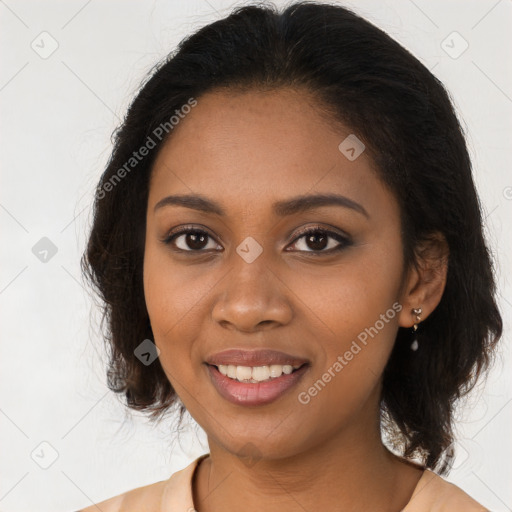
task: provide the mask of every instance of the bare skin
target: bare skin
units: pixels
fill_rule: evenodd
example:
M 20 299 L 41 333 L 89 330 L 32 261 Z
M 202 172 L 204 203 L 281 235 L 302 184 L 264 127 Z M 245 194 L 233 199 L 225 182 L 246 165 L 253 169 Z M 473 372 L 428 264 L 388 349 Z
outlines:
M 155 161 L 149 192 L 144 268 L 145 297 L 161 365 L 186 408 L 207 434 L 211 456 L 199 465 L 193 487 L 195 509 L 200 512 L 219 511 L 274 512 L 327 510 L 397 512 L 407 504 L 423 470 L 405 462 L 387 450 L 381 440 L 378 415 L 381 378 L 399 327 L 412 327 L 416 319 L 411 309 L 421 307 L 424 321 L 440 301 L 446 281 L 445 247 L 442 243 L 425 253 L 424 267 L 404 271 L 399 207 L 393 195 L 380 181 L 366 152 L 350 162 L 337 147 L 352 130 L 334 126 L 318 113 L 318 105 L 306 91 L 283 89 L 270 92 L 211 92 L 198 99 L 198 104 L 177 126 Z M 220 396 L 212 384 L 205 363 L 206 357 L 227 348 L 271 348 L 309 359 L 310 366 L 297 385 L 271 404 L 250 407 L 232 404 Z M 329 383 L 306 404 L 298 400 L 299 393 L 307 391 L 367 327 L 373 326 L 386 313 L 387 322 Z M 272 212 L 273 202 L 320 193 L 343 195 L 362 205 L 367 215 L 351 208 L 332 205 L 281 217 Z M 197 193 L 222 205 L 224 217 L 173 204 L 153 210 L 164 197 Z M 340 242 L 329 235 L 324 249 L 297 232 L 305 226 L 346 236 L 351 243 Z M 208 233 L 200 250 L 185 233 L 168 245 L 161 241 L 176 227 L 200 229 Z M 235 250 L 249 236 L 264 250 L 251 264 L 244 260 Z M 396 303 L 402 306 L 391 319 L 387 312 Z

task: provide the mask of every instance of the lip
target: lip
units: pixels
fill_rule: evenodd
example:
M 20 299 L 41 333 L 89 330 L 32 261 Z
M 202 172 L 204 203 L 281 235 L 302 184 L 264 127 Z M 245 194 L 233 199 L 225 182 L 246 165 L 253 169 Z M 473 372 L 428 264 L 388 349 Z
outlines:
M 206 363 L 215 366 L 224 365 L 247 366 L 257 366 L 284 365 L 298 366 L 310 362 L 303 358 L 282 352 L 270 349 L 247 350 L 237 349 L 229 349 L 210 356 L 206 359 Z
M 261 406 L 275 401 L 286 393 L 297 384 L 309 368 L 309 364 L 304 364 L 298 369 L 289 374 L 283 374 L 279 377 L 271 379 L 267 381 L 256 383 L 246 383 L 235 380 L 221 374 L 215 365 L 206 364 L 210 377 L 214 386 L 220 395 L 228 401 L 236 405 L 253 406 Z

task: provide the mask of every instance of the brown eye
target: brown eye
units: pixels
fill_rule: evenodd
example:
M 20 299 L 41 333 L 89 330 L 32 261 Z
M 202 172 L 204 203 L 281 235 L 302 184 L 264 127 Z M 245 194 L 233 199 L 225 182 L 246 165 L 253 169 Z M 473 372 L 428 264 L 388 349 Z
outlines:
M 195 228 L 185 228 L 171 234 L 163 240 L 163 243 L 174 246 L 178 250 L 186 252 L 204 252 L 204 250 L 208 248 L 208 243 L 213 240 L 210 234 L 203 230 Z M 213 243 L 213 246 L 208 249 L 215 249 L 217 244 Z
M 304 239 L 302 245 L 305 249 L 299 249 L 300 252 L 325 253 L 330 253 L 335 252 L 349 246 L 352 242 L 346 237 L 338 233 L 318 228 L 310 228 L 310 229 L 303 231 L 300 236 L 295 239 L 294 243 L 295 247 L 301 239 Z

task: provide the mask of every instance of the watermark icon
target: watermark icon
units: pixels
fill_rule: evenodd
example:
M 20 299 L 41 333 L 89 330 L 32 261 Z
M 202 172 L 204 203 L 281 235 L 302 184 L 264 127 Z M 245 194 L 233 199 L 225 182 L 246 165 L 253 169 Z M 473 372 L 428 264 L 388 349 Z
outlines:
M 363 142 L 354 134 L 350 134 L 339 144 L 338 149 L 349 161 L 353 161 L 357 159 L 365 150 L 365 146 Z
M 258 461 L 262 459 L 262 454 L 258 447 L 252 443 L 248 441 L 242 448 L 242 449 L 237 452 L 236 455 L 241 458 L 243 463 L 250 468 L 254 466 Z
M 146 339 L 138 345 L 134 351 L 134 355 L 146 366 L 148 366 L 159 357 L 160 351 L 156 345 L 149 339 Z
M 33 460 L 43 469 L 47 469 L 58 459 L 59 455 L 58 451 L 47 441 L 43 441 L 32 451 L 30 455 Z
M 309 403 L 313 397 L 317 396 L 333 378 L 343 370 L 356 355 L 360 353 L 362 349 L 368 344 L 368 335 L 373 339 L 384 327 L 387 323 L 396 316 L 396 314 L 402 310 L 402 305 L 396 302 L 385 313 L 380 315 L 379 320 L 376 321 L 373 326 L 366 328 L 358 334 L 357 341 L 353 340 L 349 349 L 342 355 L 338 355 L 337 359 L 317 381 L 305 391 L 300 392 L 297 397 L 299 402 L 305 405 Z
M 96 198 L 100 200 L 106 196 L 106 193 L 112 191 L 116 185 L 142 161 L 158 143 L 179 124 L 180 120 L 186 116 L 197 103 L 197 99 L 191 98 L 179 109 L 175 109 L 175 114 L 170 117 L 168 121 L 162 123 L 153 130 L 151 135 L 148 135 L 143 145 L 138 150 L 133 151 L 132 155 L 107 181 L 97 188 Z
M 508 200 L 512 200 L 512 186 L 508 186 L 503 189 L 503 196 Z
M 57 252 L 58 250 L 57 246 L 47 237 L 42 237 L 32 248 L 32 252 L 42 263 L 46 263 L 50 261 Z
M 460 475 L 465 476 L 480 472 L 484 465 L 486 458 L 486 452 L 483 446 L 473 438 L 462 437 L 453 441 L 446 450 L 446 454 L 448 458 L 448 465 L 451 470 L 457 471 Z
M 457 59 L 466 51 L 469 46 L 469 44 L 465 38 L 457 31 L 452 31 L 441 43 L 441 47 L 449 57 L 453 59 Z
M 55 38 L 51 34 L 46 31 L 42 31 L 31 43 L 31 48 L 38 54 L 40 58 L 44 59 L 48 59 L 58 48 L 59 44 Z
M 236 252 L 248 263 L 252 263 L 260 256 L 263 251 L 262 247 L 254 238 L 250 237 L 245 238 L 241 244 L 236 248 Z

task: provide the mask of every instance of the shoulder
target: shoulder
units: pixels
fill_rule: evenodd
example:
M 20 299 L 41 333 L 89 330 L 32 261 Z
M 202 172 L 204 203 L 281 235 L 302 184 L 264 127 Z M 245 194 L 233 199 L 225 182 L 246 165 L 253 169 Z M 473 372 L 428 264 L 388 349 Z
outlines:
M 199 463 L 205 458 L 209 456 L 209 452 L 197 458 L 184 468 L 173 473 L 169 479 L 133 489 L 83 509 L 77 512 L 112 512 L 153 512 L 156 510 L 193 510 L 192 481 L 196 469 Z
M 411 499 L 408 504 L 403 510 L 403 512 L 489 512 L 489 510 L 475 500 L 459 487 L 449 482 L 432 471 L 425 470 L 414 491 Z
M 99 509 L 103 512 L 119 512 L 131 510 L 136 510 L 139 512 L 149 512 L 154 510 L 158 510 L 164 492 L 166 481 L 162 481 L 133 489 L 120 494 L 90 506 L 77 512 L 98 512 Z

